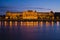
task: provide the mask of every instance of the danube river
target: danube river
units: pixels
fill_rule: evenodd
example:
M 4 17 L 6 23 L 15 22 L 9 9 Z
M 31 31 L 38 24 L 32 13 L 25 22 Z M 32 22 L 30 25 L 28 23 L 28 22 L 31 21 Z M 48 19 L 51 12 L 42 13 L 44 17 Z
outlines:
M 47 22 L 40 21 L 39 23 L 38 21 L 34 22 L 33 21 L 29 22 L 28 21 L 26 22 L 21 22 L 23 21 L 19 22 L 15 21 L 16 22 L 8 21 L 10 22 L 4 21 L 0 21 L 0 40 L 60 40 L 60 22 L 59 21 L 55 22 L 51 21 L 52 22 L 45 21 Z

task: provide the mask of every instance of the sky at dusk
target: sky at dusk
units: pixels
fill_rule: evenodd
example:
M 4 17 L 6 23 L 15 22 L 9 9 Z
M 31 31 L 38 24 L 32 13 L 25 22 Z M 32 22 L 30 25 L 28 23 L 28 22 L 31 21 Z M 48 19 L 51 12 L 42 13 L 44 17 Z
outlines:
M 5 13 L 7 10 L 12 11 L 16 11 L 14 12 L 19 11 L 30 10 L 43 11 L 50 11 L 51 10 L 55 12 L 60 12 L 60 0 L 0 0 L 0 14 L 3 14 L 1 15 L 5 14 Z

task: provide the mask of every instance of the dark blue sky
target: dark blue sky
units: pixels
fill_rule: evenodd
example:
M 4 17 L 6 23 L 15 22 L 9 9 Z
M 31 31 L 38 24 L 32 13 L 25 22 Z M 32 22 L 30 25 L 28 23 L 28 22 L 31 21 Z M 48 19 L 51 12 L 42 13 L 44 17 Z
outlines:
M 12 11 L 21 11 L 31 9 L 39 11 L 51 11 L 49 9 L 53 10 L 54 11 L 60 11 L 60 0 L 0 0 L 0 14 L 5 14 L 5 13 L 7 10 Z M 39 8 L 41 9 L 38 9 Z

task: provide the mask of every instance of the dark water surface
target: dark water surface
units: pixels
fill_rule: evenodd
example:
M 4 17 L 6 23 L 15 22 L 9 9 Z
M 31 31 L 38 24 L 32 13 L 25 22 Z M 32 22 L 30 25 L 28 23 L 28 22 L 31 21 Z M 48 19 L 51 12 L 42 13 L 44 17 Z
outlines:
M 11 22 L 4 21 L 0 21 L 0 40 L 60 40 L 60 22 L 59 21 L 55 22 L 51 21 L 53 22 L 47 22 L 49 21 L 43 22 L 42 21 L 40 22 L 36 21 L 38 22 L 20 22 L 14 21 L 16 22 L 9 21 Z

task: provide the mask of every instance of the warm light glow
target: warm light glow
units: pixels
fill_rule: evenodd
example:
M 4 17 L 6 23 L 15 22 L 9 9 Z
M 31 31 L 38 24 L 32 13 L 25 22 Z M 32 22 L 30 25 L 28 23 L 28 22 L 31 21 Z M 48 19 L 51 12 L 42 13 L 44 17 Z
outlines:
M 52 20 L 52 26 L 54 26 L 54 22 Z
M 23 19 L 37 19 L 38 17 L 37 16 L 37 12 L 29 11 L 24 11 L 23 14 Z
M 15 21 L 15 26 L 17 26 L 17 21 Z
M 23 11 L 22 13 L 18 12 L 6 12 L 6 18 L 7 20 L 9 16 L 11 20 L 14 19 L 15 20 L 19 19 L 23 19 L 24 21 L 24 19 L 33 20 L 31 19 L 37 20 L 38 18 L 42 20 L 51 20 L 49 19 L 54 20 L 54 14 L 50 12 L 38 12 L 31 10 L 29 10 L 25 11 L 27 10 Z
M 22 27 L 23 24 L 22 20 L 20 24 L 21 24 Z
M 29 27 L 31 25 L 30 22 L 26 22 L 26 26 Z
M 47 20 L 46 22 L 46 27 L 48 27 L 49 26 L 49 22 Z
M 46 21 L 46 31 L 48 31 L 49 30 L 50 22 Z
M 34 22 L 33 21 L 29 23 L 31 27 L 34 27 Z
M 21 26 L 32 27 L 37 27 L 38 26 L 38 22 L 32 22 L 34 21 L 28 22 L 29 21 L 25 22 L 21 22 Z
M 1 26 L 1 20 L 0 22 L 0 28 Z
M 5 19 L 8 19 L 8 17 L 5 17 Z
M 40 24 L 41 28 L 43 26 L 43 22 L 41 20 Z
M 56 26 L 57 24 L 56 28 L 57 27 L 56 29 L 59 30 L 59 21 L 57 21 Z
M 5 26 L 7 26 L 7 22 L 6 21 L 4 22 Z
M 13 24 L 11 20 L 10 22 L 10 27 L 12 27 L 12 23 Z
M 59 21 L 57 21 L 57 26 L 59 26 Z
M 27 26 L 27 22 L 23 22 L 23 26 Z
M 36 22 L 34 22 L 34 28 L 35 26 L 38 27 L 38 21 Z
M 32 27 L 33 26 L 33 22 L 27 22 L 29 21 L 25 22 L 25 26 L 30 27 L 31 26 Z
M 21 20 L 21 26 L 27 26 L 27 22 L 22 22 Z
M 52 20 L 54 20 L 54 17 L 52 17 Z
M 40 23 L 39 21 L 40 30 L 42 33 L 43 22 L 42 20 Z

